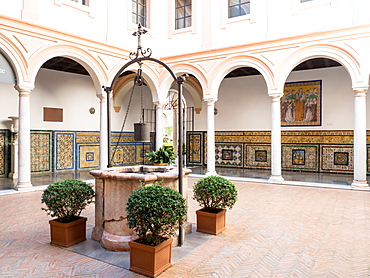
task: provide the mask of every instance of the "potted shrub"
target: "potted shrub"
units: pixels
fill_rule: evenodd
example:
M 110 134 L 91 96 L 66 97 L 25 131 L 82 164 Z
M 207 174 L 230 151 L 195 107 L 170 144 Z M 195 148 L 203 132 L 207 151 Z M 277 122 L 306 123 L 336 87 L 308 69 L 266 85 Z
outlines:
M 95 195 L 93 188 L 84 181 L 73 179 L 56 182 L 49 185 L 44 191 L 41 198 L 41 202 L 45 204 L 47 208 L 42 208 L 49 216 L 57 218 L 49 221 L 51 237 L 51 243 L 65 247 L 68 247 L 79 242 L 86 240 L 86 217 L 80 217 L 81 212 L 85 209 L 88 204 L 92 203 Z
M 156 182 L 152 185 L 144 186 L 134 191 L 128 200 L 126 209 L 127 213 L 127 226 L 135 231 L 138 237 L 135 241 L 129 242 L 130 250 L 130 270 L 136 272 L 152 277 L 155 277 L 171 266 L 172 250 L 172 236 L 176 234 L 177 229 L 185 222 L 187 210 L 185 198 L 180 193 L 173 189 L 163 186 L 160 182 Z
M 197 217 L 197 231 L 216 235 L 225 230 L 226 222 L 226 207 L 231 209 L 237 200 L 237 190 L 234 184 L 230 181 L 223 177 L 213 175 L 200 179 L 194 186 L 193 198 L 197 201 L 202 208 L 196 211 Z
M 175 154 L 174 150 L 172 146 L 164 146 L 155 151 L 150 152 L 146 154 L 150 162 L 151 162 L 155 165 L 157 165 L 162 166 L 171 164 L 175 159 Z

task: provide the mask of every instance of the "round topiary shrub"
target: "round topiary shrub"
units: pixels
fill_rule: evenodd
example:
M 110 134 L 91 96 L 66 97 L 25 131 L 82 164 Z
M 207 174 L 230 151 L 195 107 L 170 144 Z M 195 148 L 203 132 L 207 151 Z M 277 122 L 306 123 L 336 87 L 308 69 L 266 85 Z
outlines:
M 41 203 L 44 203 L 48 208 L 42 208 L 42 210 L 46 211 L 48 215 L 51 215 L 51 217 L 57 217 L 58 222 L 64 222 L 64 223 L 73 221 L 79 218 L 81 211 L 85 209 L 88 204 L 92 203 L 95 195 L 93 188 L 88 184 L 80 180 L 72 179 L 52 183 L 44 191 L 41 198 Z
M 201 179 L 194 185 L 193 190 L 193 199 L 197 201 L 201 207 L 203 207 L 202 211 L 215 212 L 227 208 L 231 209 L 237 200 L 237 190 L 234 184 L 230 181 L 223 177 L 213 175 Z
M 139 238 L 137 242 L 152 246 L 158 245 L 169 237 L 174 235 L 179 226 L 183 224 L 186 219 L 187 210 L 185 198 L 178 192 L 157 182 L 152 185 L 142 187 L 134 191 L 128 200 L 126 209 L 127 213 L 127 226 L 135 231 Z

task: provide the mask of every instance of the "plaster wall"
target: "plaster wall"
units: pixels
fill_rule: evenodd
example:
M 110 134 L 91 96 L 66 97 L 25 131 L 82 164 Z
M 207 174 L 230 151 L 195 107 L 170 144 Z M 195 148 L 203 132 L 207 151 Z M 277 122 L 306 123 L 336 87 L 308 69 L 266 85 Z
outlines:
M 136 86 L 132 98 L 130 107 L 124 129 L 124 131 L 134 131 L 134 123 L 139 123 L 141 118 L 141 88 Z M 112 122 L 111 126 L 113 131 L 120 131 L 122 127 L 130 99 L 131 91 L 131 87 L 123 98 L 120 111 L 116 113 L 112 108 Z M 143 108 L 150 109 L 154 107 L 152 100 L 152 96 L 147 86 L 143 86 Z
M 320 32 L 320 36 L 325 36 L 325 31 L 369 24 L 370 20 L 366 12 L 370 10 L 370 1 L 317 0 L 302 3 L 298 0 L 267 0 L 251 1 L 251 11 L 249 15 L 232 18 L 228 18 L 227 0 L 209 0 L 193 1 L 192 14 L 192 27 L 175 30 L 174 18 L 174 1 L 148 0 L 148 33 L 142 41 L 143 48 L 150 47 L 156 57 L 163 57 L 212 49 L 259 42 L 316 32 Z M 8 1 L 0 0 L 1 8 L 1 14 L 29 22 L 114 46 L 131 50 L 136 50 L 137 40 L 131 36 L 137 26 L 131 21 L 131 1 L 107 0 L 98 1 L 91 0 L 89 7 L 69 0 L 29 0 L 24 3 L 20 0 Z
M 91 78 L 88 76 L 74 74 L 44 69 L 41 69 L 36 78 L 35 88 L 31 93 L 30 99 L 31 113 L 31 129 L 54 130 L 70 130 L 93 131 L 98 131 L 100 124 L 100 101 L 96 94 Z M 43 107 L 63 108 L 63 122 L 43 122 Z M 95 107 L 95 114 L 89 114 L 90 107 Z
M 1 14 L 16 18 L 21 18 L 22 2 L 24 1 L 20 0 L 11 0 L 13 1 L 0 0 L 1 10 Z
M 6 83 L 1 83 L 0 81 L 0 104 L 1 102 L 0 111 L 0 129 L 8 129 L 10 128 L 11 120 L 7 118 L 10 116 L 17 116 L 18 114 L 18 92 L 14 89 L 14 84 Z

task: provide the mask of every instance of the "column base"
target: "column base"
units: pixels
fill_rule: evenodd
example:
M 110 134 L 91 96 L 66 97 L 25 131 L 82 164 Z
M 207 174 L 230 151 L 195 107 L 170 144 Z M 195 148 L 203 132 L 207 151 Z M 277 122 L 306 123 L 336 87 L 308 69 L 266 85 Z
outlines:
M 217 176 L 219 175 L 215 172 L 217 171 L 207 171 L 207 173 L 205 175 L 206 177 L 211 176 Z
M 268 181 L 268 183 L 273 183 L 282 184 L 280 183 L 284 182 L 284 178 L 280 175 L 271 175 Z
M 21 191 L 29 191 L 33 190 L 33 187 L 31 183 L 29 182 L 18 182 L 18 183 L 15 187 L 16 190 Z
M 351 187 L 362 188 L 368 188 L 369 186 L 369 185 L 366 180 L 354 180 L 351 185 Z

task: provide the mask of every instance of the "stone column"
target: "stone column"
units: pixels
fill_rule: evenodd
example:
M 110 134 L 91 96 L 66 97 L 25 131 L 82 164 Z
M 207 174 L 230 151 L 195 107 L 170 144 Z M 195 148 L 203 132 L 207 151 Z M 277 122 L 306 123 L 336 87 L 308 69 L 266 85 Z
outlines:
M 108 165 L 108 135 L 107 131 L 108 127 L 107 120 L 107 96 L 106 91 L 102 90 L 101 94 L 97 95 L 100 100 L 100 150 L 99 159 L 100 169 L 106 169 Z
M 213 175 L 217 175 L 215 168 L 215 124 L 214 115 L 215 99 L 204 99 L 207 103 L 207 171 L 206 176 Z
M 284 180 L 281 173 L 281 122 L 280 103 L 280 99 L 283 94 L 277 93 L 268 93 L 271 98 L 271 105 L 272 103 L 271 110 L 272 110 L 271 114 L 272 118 L 271 137 L 271 175 L 268 181 L 270 183 L 282 183 Z
M 363 88 L 353 88 L 354 94 L 354 180 L 352 183 L 352 187 L 368 187 L 367 178 L 366 180 L 367 165 L 366 156 L 367 158 L 366 139 L 366 95 L 367 87 Z
M 25 190 L 32 188 L 31 179 L 31 158 L 30 125 L 30 93 L 34 87 L 22 85 L 24 86 L 16 86 L 16 89 L 19 93 L 19 139 L 18 162 L 18 182 L 15 188 L 20 191 Z
M 163 103 L 159 102 L 157 102 L 156 104 L 155 102 L 156 108 L 156 150 L 158 150 L 163 144 Z

